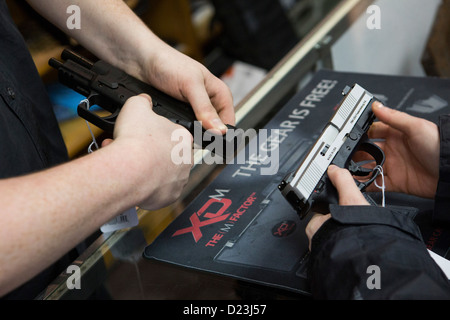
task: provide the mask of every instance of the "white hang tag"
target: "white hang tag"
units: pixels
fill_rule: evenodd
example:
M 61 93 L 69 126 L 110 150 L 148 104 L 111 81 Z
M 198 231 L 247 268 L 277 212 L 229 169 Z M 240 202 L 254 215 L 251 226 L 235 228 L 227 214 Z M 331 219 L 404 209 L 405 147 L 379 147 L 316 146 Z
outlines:
M 100 229 L 103 233 L 107 233 L 115 231 L 126 228 L 134 227 L 134 226 L 138 225 L 139 220 L 138 219 L 137 211 L 135 207 L 132 207 L 124 212 L 118 216 L 112 219 L 102 226 Z
M 430 255 L 434 260 L 437 264 L 442 270 L 449 280 L 450 280 L 450 261 L 443 257 L 439 255 L 428 249 L 428 251 Z

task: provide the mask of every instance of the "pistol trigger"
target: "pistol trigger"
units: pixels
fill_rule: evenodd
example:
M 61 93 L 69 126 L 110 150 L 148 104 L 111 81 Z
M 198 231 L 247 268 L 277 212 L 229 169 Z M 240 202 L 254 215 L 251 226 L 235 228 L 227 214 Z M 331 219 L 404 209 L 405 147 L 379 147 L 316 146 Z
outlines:
M 357 176 L 366 176 L 370 174 L 373 170 L 369 168 L 362 167 L 359 163 L 355 163 L 352 159 L 348 168 L 348 169 L 352 175 Z

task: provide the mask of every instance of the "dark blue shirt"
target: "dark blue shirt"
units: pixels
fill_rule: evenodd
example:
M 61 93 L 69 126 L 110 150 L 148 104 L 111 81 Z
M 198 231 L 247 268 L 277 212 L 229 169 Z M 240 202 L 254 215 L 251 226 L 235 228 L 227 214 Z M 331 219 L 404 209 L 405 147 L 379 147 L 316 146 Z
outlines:
M 0 0 L 0 147 L 0 178 L 16 176 L 47 168 L 67 160 L 67 153 L 48 95 L 24 41 L 13 21 L 4 0 Z
M 67 152 L 48 96 L 25 42 L 12 19 L 6 4 L 4 0 L 0 0 L 0 179 L 22 175 L 41 170 L 58 164 L 67 160 Z M 3 298 L 15 299 L 33 299 L 57 276 L 70 261 L 66 256 L 61 261 L 44 271 L 38 276 Z M 27 195 L 23 194 L 23 201 L 27 201 Z

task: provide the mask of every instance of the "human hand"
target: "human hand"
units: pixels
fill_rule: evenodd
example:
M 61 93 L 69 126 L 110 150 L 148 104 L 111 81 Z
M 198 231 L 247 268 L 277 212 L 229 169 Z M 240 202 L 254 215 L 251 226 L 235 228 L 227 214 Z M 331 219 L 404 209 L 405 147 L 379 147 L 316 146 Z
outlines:
M 346 205 L 369 205 L 369 204 L 357 186 L 352 176 L 348 170 L 340 168 L 332 164 L 327 171 L 328 177 L 338 191 L 339 199 L 339 205 L 345 206 Z M 305 231 L 309 241 L 309 247 L 311 250 L 311 240 L 318 229 L 322 226 L 324 222 L 331 218 L 331 214 L 324 215 L 320 214 L 314 214 L 306 227 Z
M 391 191 L 405 193 L 421 197 L 433 198 L 436 191 L 439 175 L 439 164 L 440 144 L 438 127 L 433 123 L 424 119 L 414 117 L 405 113 L 385 107 L 380 102 L 375 102 L 372 107 L 374 113 L 380 121 L 373 124 L 369 131 L 369 138 L 374 139 L 385 139 L 385 141 L 376 143 L 384 150 L 386 159 L 383 169 L 386 190 Z M 375 186 L 371 185 L 366 191 L 374 191 Z M 380 186 L 380 179 L 378 183 Z
M 130 74 L 152 85 L 158 89 L 182 101 L 189 102 L 192 106 L 198 119 L 205 129 L 215 129 L 224 134 L 227 129 L 224 124 L 235 125 L 234 110 L 231 92 L 228 87 L 201 64 L 167 44 L 154 34 L 142 20 L 138 18 L 124 1 L 116 0 L 78 1 L 77 5 L 81 7 L 81 12 L 88 12 L 83 19 L 83 31 L 67 29 L 66 16 L 60 14 L 72 3 L 68 0 L 61 1 L 39 0 L 29 0 L 34 8 L 45 17 L 67 33 L 99 58 Z
M 147 81 L 159 89 L 176 98 L 183 101 L 189 102 L 193 108 L 197 118 L 202 124 L 205 129 L 216 130 L 223 134 L 227 131 L 225 124 L 235 125 L 234 107 L 231 93 L 228 87 L 223 81 L 216 77 L 203 65 L 191 58 L 168 46 L 163 44 L 160 50 L 153 50 L 154 54 L 148 57 L 145 63 L 144 81 Z
M 182 143 L 186 144 L 182 150 L 188 150 L 192 148 L 193 137 L 187 130 L 163 117 L 159 116 L 152 111 L 151 99 L 148 95 L 142 94 L 127 100 L 120 112 L 115 125 L 114 134 L 114 140 L 105 140 L 102 144 L 102 148 L 113 144 L 123 156 L 124 175 L 136 177 L 135 186 L 130 192 L 137 194 L 140 208 L 151 210 L 162 208 L 174 202 L 180 195 L 188 180 L 191 167 L 191 164 L 175 164 L 171 157 L 171 152 L 175 145 Z M 177 137 L 181 137 L 181 141 L 172 141 L 171 137 L 174 130 L 178 130 Z

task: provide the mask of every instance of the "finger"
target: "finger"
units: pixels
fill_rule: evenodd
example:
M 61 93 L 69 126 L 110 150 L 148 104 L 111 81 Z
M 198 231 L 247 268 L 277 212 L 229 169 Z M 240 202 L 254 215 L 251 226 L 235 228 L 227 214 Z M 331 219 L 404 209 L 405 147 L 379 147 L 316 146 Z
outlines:
M 115 140 L 111 139 L 107 138 L 108 139 L 103 140 L 101 144 L 101 146 L 102 148 L 107 146 L 113 142 Z
M 214 107 L 218 113 L 222 121 L 226 124 L 235 125 L 235 115 L 233 99 L 232 94 L 229 88 L 221 79 L 215 78 L 216 81 L 212 81 L 212 83 L 207 86 L 207 90 L 210 94 L 212 103 Z
M 372 109 L 375 115 L 379 120 L 388 125 L 407 134 L 408 134 L 414 129 L 416 121 L 419 119 L 406 113 L 383 106 L 380 102 L 377 101 L 372 104 Z
M 122 108 L 119 114 L 114 127 L 114 139 L 119 135 L 126 133 L 125 134 L 136 131 L 140 128 L 145 130 L 145 125 L 140 125 L 141 122 L 146 122 L 149 116 L 157 116 L 152 110 L 152 100 L 150 96 L 146 94 L 141 94 L 139 95 L 130 97 L 125 103 Z
M 227 132 L 227 128 L 213 105 L 209 94 L 204 86 L 200 84 L 195 84 L 186 91 L 186 97 L 192 106 L 196 115 L 197 119 L 202 122 L 202 125 L 205 129 L 210 130 L 218 131 L 218 133 L 223 134 Z M 216 100 L 219 98 L 215 95 Z
M 326 221 L 331 218 L 331 214 L 324 215 L 320 214 L 314 214 L 313 216 L 307 225 L 305 229 L 305 232 L 309 240 L 309 250 L 311 250 L 311 241 L 313 237 L 317 231 L 323 224 Z
M 390 128 L 389 126 L 383 123 L 378 121 L 373 123 L 368 132 L 368 135 L 370 139 L 384 139 L 388 136 Z
M 328 169 L 328 175 L 331 181 L 336 188 L 338 192 L 339 196 L 339 205 L 368 205 L 368 203 L 357 186 L 353 178 L 348 170 L 340 168 L 332 164 Z
M 152 107 L 153 107 L 152 99 L 148 94 L 142 93 L 137 96 L 145 99 L 149 102 L 151 108 Z
M 126 101 L 122 109 L 123 110 L 127 108 L 133 108 L 133 112 L 135 112 L 135 109 L 140 108 L 142 107 L 144 111 L 145 110 L 149 108 L 152 109 L 153 107 L 152 98 L 147 94 L 138 94 L 140 95 L 133 96 L 126 100 Z

